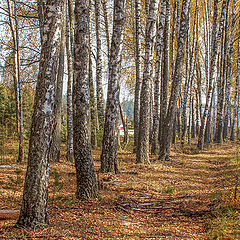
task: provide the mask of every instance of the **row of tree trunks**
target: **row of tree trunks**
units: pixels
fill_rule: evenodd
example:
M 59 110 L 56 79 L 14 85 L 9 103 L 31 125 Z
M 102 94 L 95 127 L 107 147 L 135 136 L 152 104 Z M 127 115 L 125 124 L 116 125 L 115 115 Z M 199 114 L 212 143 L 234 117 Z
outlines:
M 218 9 L 218 0 L 214 0 L 214 10 L 213 17 L 212 30 L 211 51 L 211 55 L 209 71 L 209 76 L 208 87 L 207 91 L 206 102 L 203 114 L 201 121 L 201 123 L 198 140 L 198 148 L 202 150 L 204 143 L 204 133 L 206 124 L 206 120 L 209 108 L 210 98 L 213 86 L 213 80 L 215 71 L 217 54 L 218 54 L 218 50 L 221 38 L 222 38 L 224 23 L 226 6 L 226 0 L 223 0 L 221 17 L 220 22 L 218 34 L 217 33 L 217 29 Z
M 177 102 L 179 94 L 179 88 L 181 84 L 181 73 L 183 62 L 186 44 L 186 41 L 188 33 L 189 23 L 190 1 L 188 0 L 183 0 L 182 7 L 180 25 L 178 40 L 177 54 L 176 58 L 174 74 L 173 74 L 171 94 L 168 107 L 166 118 L 164 119 L 162 131 L 161 145 L 159 158 L 161 159 L 165 159 L 165 160 L 169 158 L 170 150 L 170 142 L 172 133 L 174 118 L 175 120 L 175 114 L 177 106 Z
M 167 6 L 166 0 L 161 1 L 161 11 L 160 18 L 157 31 L 156 44 L 156 61 L 155 66 L 154 87 L 154 96 L 153 117 L 153 127 L 152 131 L 151 148 L 151 153 L 156 155 L 159 151 L 158 147 L 159 137 L 159 130 L 161 127 L 159 129 L 160 122 L 160 107 L 159 109 L 160 103 L 160 86 L 161 80 L 160 82 L 161 76 L 161 67 L 165 67 L 161 65 L 162 59 L 163 53 L 162 55 L 163 45 L 163 32 L 165 33 L 164 28 L 166 20 L 166 4 Z

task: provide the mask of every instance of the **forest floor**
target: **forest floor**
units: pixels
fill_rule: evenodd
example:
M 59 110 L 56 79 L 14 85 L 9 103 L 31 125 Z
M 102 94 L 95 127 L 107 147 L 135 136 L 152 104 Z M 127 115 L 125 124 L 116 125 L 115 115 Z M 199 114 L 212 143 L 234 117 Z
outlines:
M 140 239 L 240 239 L 240 203 L 238 189 L 235 195 L 235 187 L 238 175 L 237 164 L 237 144 L 225 143 L 220 146 L 212 146 L 200 152 L 196 151 L 194 147 L 187 147 L 183 149 L 179 146 L 173 149 L 170 160 L 165 162 L 158 161 L 157 156 L 151 156 L 151 165 L 135 164 L 135 155 L 130 151 L 119 151 L 119 162 L 121 174 L 97 174 L 101 189 L 99 198 L 86 201 L 79 201 L 74 197 L 76 186 L 74 165 L 65 161 L 63 157 L 60 163 L 50 165 L 51 169 L 49 193 L 49 226 L 33 230 L 14 228 L 15 220 L 0 221 L 0 239 Z M 0 209 L 19 209 L 21 204 L 21 198 L 24 176 L 26 169 L 26 163 L 10 168 L 0 168 Z M 97 172 L 100 165 L 100 151 L 93 151 Z

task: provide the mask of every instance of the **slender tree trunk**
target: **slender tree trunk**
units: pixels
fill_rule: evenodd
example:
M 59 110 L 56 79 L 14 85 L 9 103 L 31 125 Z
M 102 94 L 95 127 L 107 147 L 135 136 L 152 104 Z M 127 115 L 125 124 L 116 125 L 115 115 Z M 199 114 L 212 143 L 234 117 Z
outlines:
M 153 64 L 153 56 L 154 52 L 153 50 L 154 46 L 155 28 L 157 16 L 158 4 L 159 0 L 151 0 L 147 22 L 146 27 L 145 37 L 146 37 L 145 43 L 145 47 L 144 68 L 142 86 L 141 90 L 140 103 L 140 110 L 139 129 L 138 140 L 137 159 L 137 163 L 150 163 L 149 158 L 149 141 L 150 119 L 150 86 L 151 76 Z
M 119 82 L 121 66 L 121 56 L 123 33 L 125 21 L 125 0 L 114 0 L 114 11 L 113 30 L 109 68 L 108 92 L 105 118 L 104 129 L 104 133 L 102 146 L 101 163 L 101 172 L 108 172 L 119 173 L 117 155 L 117 135 L 118 131 L 117 127 L 117 123 L 119 116 L 119 95 L 120 89 Z
M 74 159 L 73 152 L 73 112 L 72 95 L 73 75 L 73 55 L 74 35 L 74 31 L 73 27 L 74 17 L 73 4 L 72 0 L 68 0 L 68 17 L 69 21 L 67 21 L 66 36 L 66 47 L 68 66 L 68 75 L 67 96 L 67 157 L 68 161 L 73 162 L 73 157 Z
M 225 92 L 226 92 L 225 98 L 224 115 L 223 135 L 223 140 L 226 140 L 228 135 L 229 130 L 228 132 L 229 126 L 228 128 L 229 123 L 228 121 L 230 114 L 230 97 L 231 85 L 232 67 L 233 50 L 234 40 L 234 36 L 235 20 L 235 16 L 236 0 L 233 0 L 233 4 L 231 18 L 232 16 L 231 29 L 229 49 L 229 54 L 227 60 L 226 80 L 226 88 Z M 228 22 L 225 23 L 228 24 Z
M 196 133 L 195 118 L 195 113 L 194 109 L 195 111 L 194 104 L 194 95 L 192 98 L 192 116 L 191 131 L 191 138 L 195 138 L 196 137 Z
M 49 152 L 52 140 L 52 135 L 54 131 L 54 110 L 58 63 L 60 48 L 61 28 L 63 23 L 62 14 L 64 6 L 64 0 L 48 0 L 46 3 L 46 16 L 44 20 L 44 26 L 43 41 L 38 79 L 36 90 L 34 108 L 31 131 L 30 140 L 28 159 L 28 164 L 23 193 L 23 200 L 19 218 L 16 225 L 23 227 L 36 227 L 48 223 L 47 209 L 48 197 L 49 162 Z
M 19 141 L 19 145 L 18 158 L 17 162 L 19 163 L 23 161 L 24 155 L 23 136 L 23 113 L 22 94 L 22 89 L 21 70 L 20 54 L 19 39 L 19 32 L 17 16 L 17 4 L 16 0 L 14 0 L 14 12 L 15 18 L 14 16 L 15 22 L 16 41 L 16 46 L 17 64 L 17 74 L 18 82 L 18 105 L 19 103 L 18 112 L 19 116 L 18 117 L 19 125 L 18 123 L 19 130 L 18 128 Z
M 98 115 L 99 125 L 101 129 L 103 129 L 104 123 L 104 98 L 103 94 L 102 77 L 102 62 L 101 45 L 100 18 L 100 0 L 95 0 L 95 13 L 96 31 L 97 47 L 96 66 L 96 72 L 97 100 L 97 105 Z
M 163 45 L 162 66 L 162 73 L 161 90 L 160 111 L 160 115 L 161 123 L 160 127 L 161 129 L 160 144 L 160 148 L 161 150 L 165 140 L 164 137 L 164 133 L 163 129 L 165 120 L 167 116 L 168 97 L 169 81 L 169 24 L 170 18 L 169 20 L 170 14 L 170 2 L 171 1 L 167 0 L 165 1 L 166 7 L 165 22 L 164 26 L 163 37 Z M 174 115 L 177 113 L 173 113 Z
M 91 30 L 91 26 L 89 29 L 89 83 L 90 95 L 91 121 L 91 144 L 94 149 L 98 148 L 97 147 L 97 104 L 95 96 L 93 76 L 92 65 L 92 49 Z
M 128 128 L 127 123 L 124 118 L 124 114 L 120 103 L 119 104 L 119 109 L 121 118 L 124 131 L 124 141 L 122 142 L 127 143 L 128 141 Z
M 179 33 L 178 38 L 178 44 L 176 60 L 174 73 L 172 81 L 172 85 L 171 94 L 168 107 L 167 115 L 164 122 L 163 132 L 162 137 L 165 141 L 163 142 L 160 150 L 160 154 L 159 158 L 162 159 L 168 159 L 170 151 L 170 140 L 172 132 L 173 124 L 174 119 L 177 106 L 177 102 L 179 94 L 179 89 L 181 82 L 181 72 L 183 63 L 187 37 L 189 24 L 190 1 L 188 0 L 183 0 L 182 7 L 180 25 Z
M 137 150 L 138 139 L 139 129 L 139 122 L 140 104 L 140 100 L 141 82 L 141 58 L 140 60 L 141 52 L 141 45 L 140 38 L 141 26 L 140 17 L 141 11 L 140 7 L 141 5 L 140 0 L 135 0 L 135 49 L 135 55 L 136 75 L 135 85 L 134 104 L 134 152 L 138 151 Z
M 76 0 L 75 15 L 75 29 L 74 62 L 74 72 L 73 95 L 73 118 L 74 140 L 74 154 L 77 182 L 77 186 L 76 197 L 79 199 L 86 199 L 98 196 L 98 188 L 93 160 L 92 156 L 91 143 L 90 120 L 90 104 L 89 81 L 89 1 L 81 0 Z

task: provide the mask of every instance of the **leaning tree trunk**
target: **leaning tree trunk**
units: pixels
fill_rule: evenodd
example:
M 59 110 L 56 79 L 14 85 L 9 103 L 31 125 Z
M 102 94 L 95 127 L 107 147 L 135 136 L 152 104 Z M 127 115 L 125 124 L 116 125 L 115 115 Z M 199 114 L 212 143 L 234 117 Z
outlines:
M 190 1 L 191 0 L 183 0 L 182 7 L 180 25 L 179 33 L 178 38 L 178 43 L 176 60 L 175 64 L 175 68 L 172 81 L 172 85 L 171 94 L 168 107 L 167 115 L 164 122 L 163 126 L 162 141 L 162 145 L 160 150 L 160 154 L 159 158 L 162 159 L 167 159 L 169 158 L 170 150 L 170 141 L 172 133 L 174 117 L 176 112 L 178 96 L 179 96 L 179 88 L 182 80 L 181 79 L 181 73 L 184 57 L 186 42 L 188 32 L 189 24 Z
M 57 83 L 55 101 L 54 113 L 55 123 L 55 130 L 53 134 L 52 142 L 50 152 L 50 161 L 53 162 L 59 162 L 60 160 L 61 137 L 62 112 L 62 107 L 63 89 L 64 69 L 65 49 L 65 44 L 66 40 L 65 36 L 66 32 L 66 14 L 65 16 L 66 10 L 66 3 L 62 13 L 63 15 L 63 19 L 64 19 L 61 31 L 60 53 L 59 58 L 58 72 L 57 79 Z
M 74 68 L 73 98 L 73 119 L 74 141 L 74 155 L 76 172 L 77 182 L 77 186 L 76 197 L 79 199 L 86 199 L 98 196 L 98 188 L 93 160 L 91 147 L 90 116 L 90 104 L 89 81 L 89 1 L 81 0 L 77 0 L 75 10 L 75 23 Z
M 29 146 L 28 163 L 23 193 L 23 200 L 19 218 L 16 225 L 23 227 L 34 227 L 49 223 L 48 222 L 47 210 L 48 196 L 49 163 L 49 150 L 51 146 L 52 139 L 52 135 L 55 129 L 54 118 L 54 111 L 58 63 L 60 48 L 61 28 L 63 23 L 62 20 L 62 14 L 64 6 L 64 0 L 48 0 L 46 3 L 46 16 L 44 20 L 44 26 L 43 41 L 38 79 L 36 90 L 34 108 Z
M 119 82 L 121 66 L 121 56 L 123 33 L 125 21 L 125 0 L 115 0 L 114 3 L 113 33 L 112 38 L 109 68 L 108 92 L 107 99 L 105 119 L 104 128 L 104 132 L 102 145 L 101 164 L 101 172 L 109 172 L 118 173 L 117 150 L 117 134 L 118 130 L 117 127 L 117 123 L 119 115 L 119 95 L 120 89 Z
M 104 123 L 104 98 L 103 94 L 102 77 L 102 63 L 101 44 L 101 38 L 100 33 L 101 35 L 100 26 L 100 0 L 95 0 L 95 13 L 96 31 L 97 47 L 96 66 L 96 76 L 97 96 L 97 105 L 98 115 L 99 125 L 101 129 L 103 129 Z
M 68 15 L 66 29 L 66 47 L 68 66 L 68 75 L 67 96 L 67 157 L 68 161 L 73 162 L 73 113 L 72 98 L 72 94 L 73 74 L 73 59 L 74 31 L 73 27 L 74 15 L 73 4 L 72 0 L 68 0 Z
M 140 103 L 140 108 L 139 131 L 138 137 L 137 160 L 138 163 L 150 163 L 149 158 L 149 141 L 150 119 L 150 86 L 151 76 L 153 64 L 153 57 L 154 51 L 153 51 L 155 39 L 155 28 L 157 16 L 158 4 L 159 0 L 151 0 L 147 22 L 146 26 L 145 39 L 146 37 L 145 43 L 145 47 L 144 68 L 142 86 L 141 90 Z
M 134 152 L 137 152 L 138 137 L 139 131 L 139 122 L 140 102 L 141 82 L 141 58 L 140 60 L 141 52 L 141 43 L 140 39 L 141 25 L 141 21 L 140 17 L 141 13 L 141 8 L 140 10 L 141 5 L 140 0 L 135 0 L 135 25 L 136 23 L 135 30 L 135 55 L 136 75 L 135 85 L 134 104 Z

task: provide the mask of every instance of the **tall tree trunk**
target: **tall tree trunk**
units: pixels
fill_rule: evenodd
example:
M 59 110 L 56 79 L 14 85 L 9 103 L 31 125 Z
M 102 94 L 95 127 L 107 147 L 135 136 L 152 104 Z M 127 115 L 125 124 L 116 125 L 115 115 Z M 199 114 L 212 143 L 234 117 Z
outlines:
M 67 21 L 66 30 L 66 47 L 68 66 L 68 75 L 67 96 L 67 157 L 68 161 L 73 162 L 73 157 L 74 159 L 73 152 L 73 112 L 72 95 L 73 75 L 73 56 L 74 36 L 74 30 L 73 26 L 74 22 L 74 15 L 73 4 L 72 0 L 68 0 L 68 18 L 66 18 L 70 21 Z
M 165 120 L 167 116 L 168 97 L 169 81 L 169 26 L 170 6 L 170 2 L 171 1 L 167 0 L 165 2 L 166 6 L 165 21 L 163 35 L 163 44 L 162 65 L 162 72 L 161 89 L 160 110 L 160 117 L 161 121 L 160 126 L 161 130 L 160 143 L 160 148 L 161 150 L 165 140 L 164 139 L 164 131 L 163 129 Z M 173 113 L 174 115 L 177 113 Z
M 8 10 L 10 27 L 12 36 L 13 46 L 13 75 L 14 83 L 15 97 L 16 111 L 16 115 L 17 127 L 19 144 L 18 157 L 17 162 L 22 162 L 24 153 L 23 138 L 23 118 L 22 97 L 22 86 L 20 70 L 20 59 L 19 38 L 18 22 L 17 17 L 17 4 L 15 0 L 14 1 L 14 6 L 12 7 L 10 0 L 7 1 L 8 5 Z
M 161 64 L 163 57 L 162 58 L 163 42 L 163 36 L 165 33 L 166 12 L 166 0 L 161 1 L 161 11 L 159 23 L 157 31 L 156 46 L 156 62 L 155 66 L 154 87 L 154 98 L 153 119 L 153 123 L 152 140 L 151 153 L 154 154 L 158 154 L 159 151 L 158 146 L 159 138 L 159 134 L 162 131 L 158 128 L 160 127 L 161 129 L 160 120 L 160 90 L 161 69 Z
M 50 152 L 50 161 L 55 162 L 59 162 L 60 160 L 61 137 L 62 112 L 62 107 L 63 89 L 64 69 L 65 52 L 66 36 L 65 38 L 66 30 L 66 3 L 65 5 L 62 13 L 63 15 L 63 19 L 64 19 L 61 31 L 60 53 L 59 56 L 58 72 L 57 79 L 56 93 L 55 100 L 54 114 L 55 122 L 55 130 L 53 134 L 52 142 Z
M 118 130 L 117 127 L 117 123 L 119 116 L 119 95 L 120 89 L 119 82 L 121 66 L 121 56 L 123 33 L 125 21 L 125 0 L 114 0 L 114 7 L 113 30 L 110 58 L 109 67 L 109 71 L 108 90 L 106 110 L 104 127 L 104 131 L 102 147 L 101 162 L 101 172 L 108 172 L 119 173 L 117 155 L 117 134 Z
M 238 52 L 237 65 L 236 76 L 235 91 L 234 102 L 233 119 L 231 131 L 231 135 L 230 140 L 233 141 L 235 140 L 236 134 L 236 124 L 238 127 L 238 106 L 239 90 L 240 72 L 240 39 L 238 39 Z M 239 22 L 239 35 L 240 33 L 240 20 Z
M 101 44 L 101 40 L 100 21 L 100 0 L 95 0 L 95 13 L 96 31 L 97 47 L 96 66 L 96 72 L 97 100 L 97 105 L 98 115 L 99 125 L 101 129 L 103 129 L 104 123 L 104 98 L 103 94 L 102 77 L 102 63 Z
M 231 17 L 232 17 L 231 28 L 230 40 L 228 41 L 230 42 L 229 47 L 229 54 L 227 60 L 226 80 L 226 88 L 225 92 L 226 92 L 225 98 L 224 115 L 223 136 L 223 140 L 226 140 L 228 135 L 228 129 L 229 121 L 228 121 L 230 114 L 230 97 L 231 85 L 232 67 L 233 50 L 234 40 L 234 36 L 235 20 L 235 16 L 236 0 L 233 0 L 232 12 Z M 228 23 L 229 22 L 225 23 L 228 24 Z
M 178 38 L 178 43 L 176 60 L 175 65 L 174 76 L 173 74 L 172 85 L 171 94 L 168 107 L 167 115 L 164 122 L 163 129 L 162 139 L 166 140 L 163 142 L 162 140 L 162 145 L 160 150 L 160 154 L 159 158 L 162 159 L 168 159 L 170 151 L 170 140 L 172 132 L 173 124 L 174 119 L 177 106 L 177 102 L 179 94 L 179 89 L 181 82 L 181 73 L 184 57 L 187 36 L 189 24 L 190 1 L 191 0 L 183 0 L 182 7 L 180 25 L 179 33 Z
M 135 85 L 134 104 L 134 152 L 138 151 L 137 150 L 138 139 L 139 129 L 139 122 L 140 104 L 140 100 L 141 82 L 141 58 L 140 60 L 141 52 L 141 45 L 140 38 L 141 26 L 140 17 L 141 11 L 140 7 L 141 5 L 140 0 L 135 0 L 135 49 L 135 55 L 136 75 Z
M 18 158 L 17 162 L 22 162 L 24 155 L 23 136 L 23 113 L 22 94 L 22 89 L 21 70 L 20 54 L 19 39 L 19 32 L 17 14 L 17 4 L 16 0 L 14 0 L 14 14 L 16 38 L 16 46 L 17 64 L 17 69 L 18 87 L 18 105 L 19 103 L 18 111 L 19 117 L 18 115 L 18 120 L 19 122 L 18 127 L 19 145 Z
M 98 148 L 97 147 L 97 128 L 98 130 L 97 121 L 97 104 L 95 96 L 94 85 L 92 66 L 92 48 L 91 29 L 91 23 L 89 26 L 89 82 L 90 96 L 90 100 L 91 118 L 91 144 L 94 149 Z
M 147 20 L 145 36 L 146 40 L 145 41 L 145 47 L 144 68 L 142 86 L 141 90 L 140 103 L 140 109 L 139 130 L 138 138 L 137 159 L 137 163 L 149 163 L 149 147 L 150 113 L 150 85 L 153 62 L 155 32 L 155 28 L 157 16 L 158 4 L 159 0 L 151 0 L 149 8 L 149 12 Z
M 74 154 L 77 182 L 77 186 L 76 197 L 79 199 L 85 199 L 98 196 L 98 188 L 93 160 L 91 147 L 90 116 L 90 104 L 89 81 L 89 1 L 81 0 L 76 0 L 75 15 L 75 29 L 74 62 L 74 72 L 73 95 L 73 118 L 74 140 Z
M 56 86 L 60 47 L 61 29 L 63 23 L 62 16 L 64 5 L 64 0 L 48 0 L 46 3 L 46 16 L 44 20 L 44 28 L 43 41 L 38 79 L 36 90 L 33 116 L 31 130 L 28 159 L 28 164 L 23 193 L 23 200 L 19 218 L 16 225 L 23 227 L 34 227 L 48 223 L 47 209 L 48 197 L 49 162 L 49 152 L 52 140 L 52 135 L 54 131 L 54 110 Z

